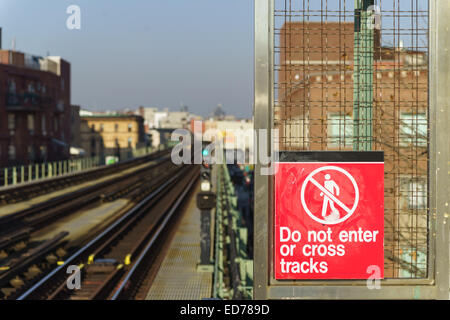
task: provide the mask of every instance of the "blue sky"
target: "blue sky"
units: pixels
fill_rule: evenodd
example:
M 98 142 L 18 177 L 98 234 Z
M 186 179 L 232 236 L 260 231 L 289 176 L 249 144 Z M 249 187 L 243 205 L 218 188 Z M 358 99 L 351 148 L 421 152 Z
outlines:
M 133 108 L 141 105 L 178 110 L 181 102 L 188 105 L 191 112 L 207 116 L 218 103 L 222 103 L 228 114 L 234 114 L 239 117 L 251 117 L 253 96 L 253 0 L 87 0 L 0 0 L 0 25 L 3 29 L 3 48 L 11 48 L 12 37 L 16 37 L 16 50 L 43 56 L 47 54 L 61 56 L 72 64 L 72 103 L 99 110 L 104 109 Z M 81 10 L 81 30 L 66 29 L 67 7 L 72 4 L 78 5 Z

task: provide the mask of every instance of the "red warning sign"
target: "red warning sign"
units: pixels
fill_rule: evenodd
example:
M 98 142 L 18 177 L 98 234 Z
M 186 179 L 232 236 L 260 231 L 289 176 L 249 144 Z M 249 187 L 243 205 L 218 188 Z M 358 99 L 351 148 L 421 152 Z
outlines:
M 275 279 L 383 279 L 384 253 L 383 243 L 384 237 L 384 162 L 278 162 L 275 176 L 275 244 L 274 249 Z

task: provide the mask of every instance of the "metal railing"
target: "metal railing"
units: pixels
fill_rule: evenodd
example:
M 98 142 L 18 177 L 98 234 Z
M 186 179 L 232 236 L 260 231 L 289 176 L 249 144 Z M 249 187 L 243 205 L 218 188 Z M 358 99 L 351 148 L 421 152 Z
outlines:
M 214 288 L 213 297 L 221 299 L 253 299 L 253 260 L 248 259 L 247 246 L 247 229 L 243 225 L 243 218 L 241 213 L 237 209 L 237 198 L 235 194 L 235 190 L 228 171 L 226 164 L 217 165 L 217 200 L 215 222 L 215 252 L 214 275 Z
M 24 183 L 32 182 L 44 179 L 52 178 L 84 171 L 92 169 L 106 164 L 104 158 L 97 156 L 92 157 L 87 157 L 57 161 L 38 163 L 1 168 L 0 169 L 0 187 L 13 186 Z M 158 148 L 144 147 L 134 149 L 128 158 L 122 160 L 128 160 L 146 155 L 158 150 L 162 150 L 167 147 L 161 144 Z
M 89 157 L 85 158 L 48 162 L 38 163 L 27 165 L 16 166 L 3 168 L 1 171 L 2 177 L 0 182 L 0 186 L 12 186 L 20 184 L 59 176 L 79 172 L 96 167 L 100 165 L 100 157 Z

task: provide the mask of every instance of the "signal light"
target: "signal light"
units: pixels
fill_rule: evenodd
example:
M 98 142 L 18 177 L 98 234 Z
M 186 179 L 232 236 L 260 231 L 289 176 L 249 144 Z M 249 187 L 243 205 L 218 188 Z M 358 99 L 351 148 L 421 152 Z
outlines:
M 203 149 L 202 152 L 203 157 L 204 156 L 208 156 L 209 154 L 209 150 L 207 149 Z
M 208 181 L 203 181 L 201 184 L 201 191 L 203 192 L 207 192 L 211 191 L 211 183 Z
M 209 172 L 205 171 L 201 172 L 201 178 L 205 180 L 210 180 L 211 176 Z

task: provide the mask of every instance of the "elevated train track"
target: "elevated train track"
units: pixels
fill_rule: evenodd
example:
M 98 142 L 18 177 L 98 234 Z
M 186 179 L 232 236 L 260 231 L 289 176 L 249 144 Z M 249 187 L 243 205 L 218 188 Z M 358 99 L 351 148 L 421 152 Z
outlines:
M 199 171 L 193 166 L 177 167 L 171 163 L 168 150 L 138 159 L 133 165 L 141 166 L 130 175 L 123 176 L 97 183 L 43 202 L 22 211 L 0 217 L 1 230 L 0 237 L 0 286 L 2 299 L 13 299 L 23 295 L 25 291 L 60 264 L 70 261 L 66 256 L 81 251 L 79 244 L 75 247 L 67 240 L 68 232 L 60 232 L 42 242 L 31 241 L 34 235 L 40 233 L 44 226 L 50 226 L 63 217 L 88 208 L 95 208 L 98 204 L 120 198 L 127 198 L 128 205 L 115 214 L 114 225 L 123 221 L 124 217 L 133 218 L 113 234 L 107 234 L 112 238 L 93 252 L 89 246 L 91 260 L 87 261 L 85 271 L 90 270 L 91 274 L 97 268 L 108 270 L 122 264 L 125 268 L 119 268 L 100 290 L 98 297 L 102 296 L 107 284 L 120 279 L 119 275 L 130 267 L 131 262 L 138 259 L 149 241 L 159 227 L 167 211 L 174 210 L 167 207 L 183 200 Z M 49 292 L 48 297 L 59 298 L 64 297 L 63 291 Z M 125 166 L 115 166 L 115 172 L 131 168 L 133 164 L 127 162 Z M 96 260 L 94 265 L 92 258 L 105 255 L 105 260 Z M 93 237 L 84 239 L 78 239 L 78 243 L 85 243 Z M 111 230 L 109 226 L 101 235 L 105 236 L 106 231 Z M 131 249 L 129 245 L 140 243 Z M 134 268 L 132 274 L 142 268 Z M 109 169 L 105 175 L 113 174 Z M 94 180 L 99 175 L 91 175 Z M 51 182 L 43 181 L 44 185 Z M 123 252 L 129 252 L 123 257 Z M 149 165 L 142 165 L 147 161 Z M 122 237 L 128 241 L 121 241 Z M 73 177 L 77 182 L 79 178 Z M 133 232 L 128 231 L 133 227 Z
M 143 166 L 131 175 L 119 176 L 115 178 L 106 180 L 100 183 L 91 185 L 35 205 L 27 209 L 0 217 L 0 287 L 5 285 L 14 276 L 18 276 L 23 256 L 29 262 L 31 257 L 37 257 L 35 250 L 35 244 L 29 242 L 32 235 L 39 231 L 41 227 L 50 225 L 65 216 L 72 215 L 81 210 L 92 207 L 101 202 L 108 201 L 120 197 L 126 197 L 131 200 L 138 200 L 148 187 L 153 179 L 162 172 L 168 170 L 171 165 L 166 151 L 139 159 L 135 162 L 139 165 L 145 160 L 150 162 L 148 166 Z M 123 166 L 117 166 L 115 170 L 121 170 Z M 127 162 L 126 167 L 131 164 Z
M 18 297 L 19 300 L 27 299 L 121 299 L 133 297 L 139 289 L 140 284 L 145 280 L 145 275 L 150 266 L 149 262 L 158 252 L 155 248 L 162 237 L 166 235 L 178 208 L 188 194 L 199 173 L 198 167 L 193 166 L 180 167 L 177 173 L 169 177 L 165 175 L 161 177 L 158 187 L 108 228 L 72 255 L 60 266 L 54 270 L 28 290 Z M 81 288 L 77 290 L 69 289 L 66 282 L 68 278 L 66 270 L 69 265 L 76 265 L 80 268 L 82 277 Z

